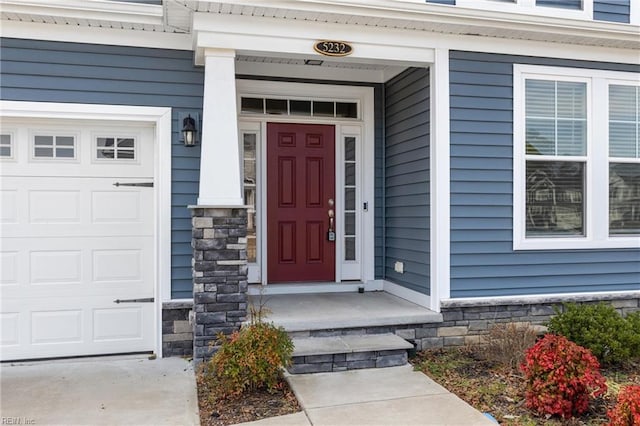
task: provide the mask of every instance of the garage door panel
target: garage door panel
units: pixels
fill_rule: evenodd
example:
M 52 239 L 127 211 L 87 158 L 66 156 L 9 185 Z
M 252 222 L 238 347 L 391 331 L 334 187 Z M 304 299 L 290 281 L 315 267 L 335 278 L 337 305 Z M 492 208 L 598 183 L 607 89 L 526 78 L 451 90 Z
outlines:
M 0 351 L 3 360 L 24 359 L 76 355 L 87 355 L 124 352 L 147 351 L 153 348 L 154 340 L 153 332 L 154 316 L 153 303 L 128 303 L 116 304 L 111 297 L 78 297 L 60 298 L 53 303 L 50 298 L 30 298 L 28 306 L 17 312 L 6 306 L 12 302 L 2 300 L 2 335 L 0 343 Z
M 61 240 L 56 238 L 42 239 L 7 239 L 0 257 L 4 265 L 0 273 L 0 280 L 3 290 L 2 294 L 4 298 L 29 298 L 52 294 L 61 297 L 73 297 L 81 293 L 87 296 L 113 294 L 115 298 L 128 298 L 132 295 L 144 293 L 144 297 L 151 297 L 153 290 L 153 245 L 153 237 L 136 237 L 116 238 L 111 237 L 98 239 L 80 238 Z
M 13 127 L 15 158 L 0 164 L 0 305 L 1 309 L 0 360 L 9 360 L 146 351 L 155 348 L 155 303 L 115 303 L 116 300 L 150 299 L 155 295 L 155 213 L 153 179 L 153 128 L 116 123 L 110 126 L 94 122 L 47 122 L 16 120 Z M 74 158 L 54 158 L 34 159 L 33 134 L 59 135 L 69 133 L 75 135 Z M 122 155 L 106 143 L 104 137 L 116 141 L 121 137 L 134 138 L 122 144 Z
M 153 188 L 141 187 L 113 187 L 113 180 L 84 178 L 70 179 L 48 178 L 3 178 L 1 228 L 3 237 L 11 238 L 16 237 L 67 237 L 71 235 L 81 235 L 87 237 L 145 235 L 153 235 L 153 214 L 154 209 Z M 124 183 L 132 183 L 131 179 L 119 179 Z

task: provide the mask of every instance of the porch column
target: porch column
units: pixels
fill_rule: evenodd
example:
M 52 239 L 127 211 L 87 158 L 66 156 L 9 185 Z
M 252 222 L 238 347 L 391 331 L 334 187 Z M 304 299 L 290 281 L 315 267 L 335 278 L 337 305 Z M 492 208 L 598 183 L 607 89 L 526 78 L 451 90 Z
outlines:
M 192 206 L 193 289 L 194 313 L 192 324 L 194 333 L 193 357 L 196 364 L 207 360 L 216 352 L 218 333 L 229 334 L 239 329 L 247 314 L 247 283 L 246 228 L 247 212 L 243 202 L 240 164 L 236 101 L 235 70 L 235 51 L 226 49 L 206 49 L 204 53 L 205 73 L 198 206 Z
M 205 71 L 201 149 L 200 176 L 198 205 L 217 206 L 239 206 L 243 205 L 240 177 L 240 167 L 236 99 L 235 70 L 235 51 L 226 49 L 206 49 L 204 53 L 205 57 Z

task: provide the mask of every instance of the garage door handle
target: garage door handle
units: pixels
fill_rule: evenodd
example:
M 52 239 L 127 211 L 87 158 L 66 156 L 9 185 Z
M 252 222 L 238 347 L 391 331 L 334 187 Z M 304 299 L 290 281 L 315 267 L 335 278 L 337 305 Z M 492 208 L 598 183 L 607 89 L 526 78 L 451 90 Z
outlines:
M 135 187 L 153 187 L 154 183 L 153 182 L 133 183 L 124 183 L 116 182 L 112 185 L 118 187 L 122 186 Z
M 150 298 L 129 299 L 117 299 L 113 302 L 117 304 L 122 303 L 153 303 L 155 299 L 152 297 Z

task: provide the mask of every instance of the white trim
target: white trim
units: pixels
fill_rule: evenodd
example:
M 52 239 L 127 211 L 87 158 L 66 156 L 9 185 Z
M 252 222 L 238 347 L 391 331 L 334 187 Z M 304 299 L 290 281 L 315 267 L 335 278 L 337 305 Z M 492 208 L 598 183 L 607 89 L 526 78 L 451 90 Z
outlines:
M 625 297 L 640 297 L 640 291 L 608 291 L 604 292 L 590 292 L 568 293 L 556 293 L 536 295 L 516 296 L 499 296 L 481 297 L 459 298 L 450 298 L 442 301 L 442 308 L 486 305 L 493 306 L 504 304 L 527 304 L 550 303 L 560 303 L 564 301 L 593 300 L 607 300 L 616 299 L 616 296 Z
M 395 283 L 383 279 L 383 291 L 420 306 L 425 307 L 435 312 L 440 312 L 438 303 L 433 302 L 434 297 L 403 287 Z M 434 306 L 438 305 L 438 310 L 434 310 Z
M 94 20 L 125 22 L 143 24 L 162 24 L 163 6 L 137 3 L 101 0 L 2 0 L 2 12 L 7 13 L 24 14 L 40 16 L 52 16 L 68 18 Z
M 357 292 L 362 286 L 366 292 L 373 291 L 383 291 L 383 284 L 381 280 L 371 280 L 366 282 L 359 282 L 337 283 L 333 282 L 321 283 L 293 283 L 281 284 L 259 285 L 260 284 L 249 285 L 248 290 L 248 295 L 267 295 L 294 294 L 308 294 L 331 293 L 338 293 Z
M 514 125 L 513 170 L 513 250 L 595 249 L 622 248 L 640 248 L 640 239 L 636 236 L 608 236 L 608 230 L 608 174 L 610 158 L 608 148 L 608 84 L 624 81 L 630 85 L 638 85 L 638 74 L 610 71 L 539 66 L 514 64 L 513 89 L 513 121 Z M 527 78 L 567 81 L 587 82 L 587 156 L 565 157 L 548 157 L 556 160 L 585 161 L 585 210 L 584 236 L 526 237 L 526 159 L 543 160 L 548 156 L 539 156 L 525 155 L 525 82 Z
M 450 297 L 450 130 L 449 73 L 449 51 L 445 49 L 436 49 L 436 62 L 430 69 L 431 104 L 430 109 L 431 136 L 430 147 L 430 204 L 431 208 L 430 229 L 430 282 L 431 304 L 428 308 L 440 312 L 440 301 Z
M 88 27 L 39 23 L 19 21 L 2 20 L 2 37 L 30 40 L 43 40 L 76 43 L 80 42 L 93 44 L 156 48 L 182 50 L 193 50 L 192 38 L 190 34 L 182 34 L 157 31 L 143 31 L 93 27 Z
M 548 18 L 557 18 L 583 20 L 591 20 L 593 16 L 593 0 L 583 0 L 583 5 L 582 9 L 569 9 L 560 7 L 546 6 L 537 6 L 535 0 L 516 0 L 512 3 L 493 0 L 456 0 L 456 6 L 473 10 L 480 10 L 506 13 L 523 14 Z
M 368 202 L 368 211 L 359 213 L 362 224 L 359 231 L 360 243 L 361 280 L 365 282 L 375 279 L 375 242 L 374 233 L 375 189 L 374 168 L 375 156 L 374 111 L 374 88 L 368 87 L 280 82 L 270 81 L 236 80 L 238 105 L 240 97 L 249 95 L 260 96 L 273 96 L 279 98 L 293 97 L 309 99 L 354 100 L 359 103 L 360 120 L 322 117 L 315 118 L 311 117 L 283 116 L 254 114 L 238 115 L 241 130 L 245 130 L 252 123 L 261 123 L 261 144 L 263 148 L 260 157 L 260 164 L 266 164 L 266 123 L 270 122 L 331 124 L 336 127 L 336 149 L 338 149 L 342 136 L 347 134 L 342 131 L 343 127 L 357 126 L 361 129 L 360 139 L 364 148 L 360 156 L 360 206 L 364 202 Z M 266 253 L 266 198 L 265 193 L 266 167 L 261 167 L 260 179 L 263 183 L 260 195 L 259 213 L 260 219 L 259 242 L 262 254 Z M 260 278 L 262 283 L 268 282 L 266 259 L 258 259 L 261 266 Z M 341 250 L 336 250 L 336 280 L 340 279 Z M 342 174 L 336 168 L 336 191 L 340 190 L 342 182 L 341 178 Z M 336 156 L 336 167 L 343 167 L 339 162 L 340 156 Z M 341 217 L 343 211 L 336 211 L 336 217 Z M 336 238 L 342 240 L 340 232 Z M 295 292 L 292 286 L 290 292 Z
M 289 78 L 293 78 L 324 80 L 333 80 L 359 82 L 363 82 L 382 83 L 388 80 L 390 75 L 394 75 L 402 71 L 405 67 L 390 67 L 378 70 L 345 68 L 321 66 L 313 66 L 290 64 L 238 61 L 236 64 L 236 75 L 242 75 L 268 77 L 281 77 L 285 75 Z
M 601 60 L 595 57 L 609 49 L 624 48 L 628 62 L 637 63 L 637 55 L 634 51 L 640 43 L 637 35 L 640 30 L 638 26 L 585 19 L 572 19 L 490 11 L 427 4 L 411 4 L 385 0 L 369 0 L 364 4 L 359 1 L 304 1 L 297 2 L 254 0 L 235 0 L 242 5 L 261 7 L 273 7 L 298 12 L 300 19 L 261 18 L 253 16 L 194 14 L 194 25 L 193 30 L 198 46 L 207 46 L 210 41 L 216 44 L 215 37 L 200 38 L 200 32 L 216 27 L 218 42 L 237 43 L 236 49 L 250 51 L 257 50 L 274 51 L 274 44 L 279 47 L 284 43 L 283 51 L 294 52 L 286 46 L 303 34 L 309 41 L 317 37 L 316 30 L 325 35 L 332 34 L 335 38 L 354 42 L 354 56 L 359 49 L 360 39 L 366 48 L 377 46 L 374 50 L 384 50 L 394 45 L 403 46 L 415 46 L 415 42 L 422 42 L 425 48 L 446 47 L 452 49 L 514 54 L 520 54 L 524 51 L 533 56 L 550 56 L 557 47 L 567 53 L 556 55 L 563 58 Z M 435 32 L 417 31 L 429 37 L 416 36 L 416 31 L 364 26 L 353 32 L 353 25 L 334 24 L 325 22 L 314 22 L 318 13 L 334 15 L 360 16 L 408 26 L 432 25 L 436 30 L 444 24 L 460 34 L 439 34 Z M 267 26 L 280 29 L 271 35 L 266 34 L 264 39 L 253 46 L 248 42 L 252 37 L 241 38 L 236 35 L 257 35 L 256 31 L 265 31 Z M 523 47 L 523 35 L 540 41 L 528 47 Z M 297 44 L 307 55 L 312 54 L 311 43 Z M 407 54 L 397 60 L 413 60 L 414 56 Z M 374 58 L 381 53 L 367 52 L 374 56 L 361 55 L 365 57 Z M 466 32 L 482 36 L 465 36 Z M 500 43 L 495 43 L 496 37 L 500 37 Z M 568 39 L 574 45 L 566 44 Z
M 202 127 L 200 142 L 201 147 L 200 162 L 198 205 L 220 205 L 243 206 L 242 184 L 240 174 L 240 153 L 238 133 L 238 121 L 236 105 L 235 51 L 227 49 L 206 49 L 204 53 L 205 57 L 204 89 L 203 104 Z
M 640 2 L 632 0 L 630 0 L 630 24 L 636 26 L 640 26 Z
M 3 117 L 54 119 L 77 119 L 88 120 L 149 122 L 155 124 L 154 171 L 154 180 L 156 184 L 154 189 L 155 215 L 156 226 L 154 231 L 155 241 L 154 263 L 155 267 L 154 275 L 155 321 L 155 353 L 162 357 L 162 302 L 170 300 L 171 290 L 171 177 L 171 108 L 88 104 L 10 101 L 0 100 L 0 110 Z

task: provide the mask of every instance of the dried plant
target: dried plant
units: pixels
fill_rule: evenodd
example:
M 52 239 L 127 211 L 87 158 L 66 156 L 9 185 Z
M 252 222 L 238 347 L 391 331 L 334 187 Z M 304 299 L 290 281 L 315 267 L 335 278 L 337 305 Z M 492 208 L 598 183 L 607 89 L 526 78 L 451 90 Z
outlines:
M 525 355 L 525 351 L 535 344 L 537 337 L 536 331 L 527 323 L 500 323 L 495 325 L 490 329 L 488 334 L 483 336 L 483 345 L 482 350 L 486 358 L 491 361 L 498 363 L 514 370 L 523 362 Z

